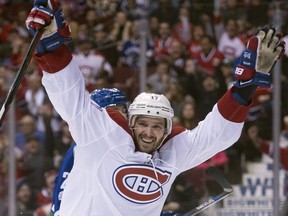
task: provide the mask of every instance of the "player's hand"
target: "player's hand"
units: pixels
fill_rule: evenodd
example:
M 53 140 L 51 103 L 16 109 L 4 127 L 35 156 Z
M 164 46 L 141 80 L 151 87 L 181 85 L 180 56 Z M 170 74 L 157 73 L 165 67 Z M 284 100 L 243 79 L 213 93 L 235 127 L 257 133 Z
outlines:
M 37 48 L 37 53 L 40 54 L 54 50 L 61 46 L 65 42 L 71 40 L 70 35 L 70 29 L 68 23 L 65 21 L 63 13 L 60 2 L 56 0 L 34 0 L 34 6 L 30 12 L 26 20 L 26 25 L 31 35 L 35 34 L 36 30 L 42 30 L 44 31 L 40 42 Z
M 256 68 L 256 72 L 264 73 L 265 74 L 269 73 L 276 61 L 282 57 L 285 51 L 285 42 L 281 40 L 283 36 L 282 33 L 276 33 L 276 28 L 274 27 L 270 28 L 270 29 L 266 27 L 259 30 L 258 34 L 256 36 L 252 37 L 250 41 L 251 45 L 249 44 L 248 43 L 248 48 L 252 49 L 250 50 L 256 49 L 257 56 L 255 70 Z
M 247 44 L 247 47 L 244 51 L 241 57 L 240 62 L 236 68 L 234 72 L 235 77 L 237 81 L 233 84 L 237 87 L 244 87 L 249 85 L 253 85 L 265 87 L 270 87 L 271 83 L 269 73 L 276 61 L 281 58 L 285 51 L 285 43 L 282 39 L 282 33 L 277 33 L 276 28 L 274 27 L 269 28 L 266 26 L 259 30 L 258 30 L 256 34 L 250 38 Z

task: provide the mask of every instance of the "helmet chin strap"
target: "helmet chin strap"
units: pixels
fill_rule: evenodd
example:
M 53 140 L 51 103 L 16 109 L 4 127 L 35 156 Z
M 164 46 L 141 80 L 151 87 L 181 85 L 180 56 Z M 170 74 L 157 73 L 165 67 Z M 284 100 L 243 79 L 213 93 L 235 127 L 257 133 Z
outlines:
M 157 150 L 162 146 L 164 141 L 169 134 L 167 132 L 167 128 L 164 133 L 161 141 L 159 147 L 155 150 Z M 165 127 L 166 129 L 168 124 L 167 121 L 169 120 L 165 119 Z
M 164 141 L 168 135 L 168 133 L 166 132 L 162 135 L 164 136 L 160 139 L 162 139 L 159 146 L 158 146 L 156 150 L 157 150 L 162 146 Z

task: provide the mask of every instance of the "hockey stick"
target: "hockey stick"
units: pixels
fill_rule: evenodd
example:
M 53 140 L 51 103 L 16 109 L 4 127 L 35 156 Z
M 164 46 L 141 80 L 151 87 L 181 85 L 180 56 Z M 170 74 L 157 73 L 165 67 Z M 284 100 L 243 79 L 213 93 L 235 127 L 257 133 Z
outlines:
M 233 188 L 223 175 L 221 171 L 218 168 L 214 167 L 210 167 L 207 171 L 207 173 L 208 175 L 213 177 L 218 184 L 223 188 L 223 192 L 221 194 L 214 196 L 204 203 L 200 205 L 188 212 L 183 215 L 184 216 L 192 216 L 196 215 L 204 210 L 213 204 L 214 204 L 222 200 L 228 196 L 233 192 Z
M 19 87 L 26 71 L 29 64 L 31 60 L 34 53 L 35 48 L 41 38 L 42 34 L 43 31 L 37 30 L 32 40 L 24 57 L 24 59 L 18 71 L 10 88 L 7 96 L 4 102 L 0 111 L 0 126 L 1 128 L 4 119 L 8 111 L 11 104 L 17 93 Z

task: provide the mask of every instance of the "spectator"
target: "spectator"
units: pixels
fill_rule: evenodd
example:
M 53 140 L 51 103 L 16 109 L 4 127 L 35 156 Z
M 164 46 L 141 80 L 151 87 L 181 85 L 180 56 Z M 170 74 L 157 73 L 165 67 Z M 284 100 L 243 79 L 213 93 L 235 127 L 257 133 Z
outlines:
M 20 159 L 21 163 L 21 167 L 19 167 L 19 162 L 18 164 L 18 168 L 20 168 L 24 174 L 25 175 L 21 178 L 23 179 L 30 185 L 32 190 L 37 194 L 41 189 L 41 188 L 44 184 L 44 182 L 43 177 L 45 172 L 53 167 L 52 164 L 52 158 L 48 158 L 46 153 L 40 143 L 39 139 L 34 136 L 32 136 L 28 138 L 25 144 L 25 148 L 23 156 Z
M 235 143 L 235 145 L 226 150 L 227 155 L 229 159 L 227 176 L 229 181 L 233 184 L 242 184 L 241 178 L 242 174 L 247 171 L 246 166 L 246 161 L 253 162 L 257 162 L 261 161 L 262 157 L 262 153 L 260 151 L 256 146 L 258 146 L 260 141 L 262 140 L 260 136 L 259 131 L 261 125 L 257 125 L 252 123 L 245 123 L 240 139 Z
M 92 0 L 87 0 L 86 3 L 88 8 L 91 9 L 95 10 L 95 11 L 97 15 L 97 20 L 98 22 L 102 22 L 109 23 L 112 19 L 116 12 L 118 5 L 118 1 L 116 0 L 96 0 L 98 1 Z
M 246 121 L 260 126 L 261 124 L 261 127 L 259 127 L 259 132 L 260 136 L 264 139 L 271 139 L 272 135 L 272 89 L 262 88 L 258 88 L 253 97 L 254 97 L 254 102 L 249 111 Z
M 247 21 L 243 19 L 238 19 L 236 20 L 238 28 L 238 33 L 239 37 L 243 43 L 243 44 L 247 44 L 248 41 L 251 36 L 253 33 L 254 35 L 255 30 L 257 30 L 258 29 L 254 29 L 254 27 Z M 254 30 L 251 31 L 251 29 L 252 29 Z M 250 33 L 252 32 L 252 34 Z
M 211 0 L 193 0 L 192 2 L 191 0 L 190 12 L 190 18 L 192 25 L 196 24 L 200 24 L 203 25 L 205 33 L 213 37 L 214 36 L 213 17 L 213 4 L 211 4 Z
M 29 34 L 29 33 L 25 25 L 27 16 L 28 14 L 26 9 L 23 8 L 19 10 L 18 9 L 14 25 L 16 28 L 18 32 L 22 39 L 23 38 L 28 39 L 30 37 Z
M 213 38 L 207 35 L 203 35 L 200 41 L 201 51 L 195 54 L 195 58 L 197 61 L 197 68 L 198 72 L 203 74 L 205 76 L 209 75 L 211 76 L 215 76 L 218 69 L 224 59 L 224 55 L 217 49 L 215 42 Z
M 94 89 L 107 88 L 113 87 L 114 86 L 113 79 L 113 77 L 111 80 L 111 78 L 107 72 L 105 70 L 104 72 L 100 74 L 97 76 L 96 76 L 94 85 Z M 127 83 L 128 81 L 130 79 L 127 79 Z M 91 88 L 88 90 L 91 90 L 92 86 Z M 130 86 L 126 87 L 129 88 L 129 87 Z
M 157 40 L 160 36 L 159 33 L 159 29 L 160 23 L 157 17 L 155 16 L 151 16 L 149 19 L 150 32 L 150 36 L 153 41 Z
M 87 89 L 90 90 L 94 89 L 94 85 L 95 79 L 98 76 L 102 73 L 107 73 L 111 78 L 113 75 L 113 69 L 111 65 L 105 58 L 102 54 L 93 50 L 93 45 L 92 41 L 88 40 L 82 40 L 84 41 L 79 41 L 79 50 L 78 50 L 72 55 L 74 56 L 79 67 L 85 78 L 86 84 Z
M 116 42 L 118 50 L 120 50 L 122 47 L 124 42 L 126 42 L 130 37 L 130 27 L 131 29 L 132 22 L 127 19 L 127 15 L 122 11 L 118 11 L 116 14 L 115 19 L 113 24 L 112 29 L 110 33 L 111 39 Z
M 154 39 L 154 59 L 156 62 L 160 60 L 162 58 L 168 55 L 169 51 L 168 50 L 170 49 L 173 39 L 171 28 L 170 24 L 167 22 L 160 22 L 159 27 L 159 38 Z
M 43 187 L 42 188 L 40 192 L 38 192 L 37 197 L 37 202 L 38 206 L 43 206 L 47 204 L 51 204 L 52 202 L 52 197 L 55 183 L 55 179 L 57 175 L 57 172 L 54 170 L 50 170 L 46 172 L 45 171 L 44 176 L 45 182 Z
M 186 7 L 182 7 L 179 9 L 178 20 L 173 26 L 173 35 L 182 43 L 187 46 L 190 43 L 192 34 L 192 30 L 193 28 L 191 23 L 189 19 L 189 12 L 187 8 Z
M 59 132 L 58 125 L 60 120 L 59 116 L 55 112 L 50 102 L 51 101 L 47 101 L 39 108 L 37 116 L 42 118 L 43 121 L 45 134 L 44 135 L 45 138 L 43 143 L 39 148 L 38 144 L 26 145 L 30 153 L 28 158 L 33 158 L 33 157 L 37 159 L 37 155 L 40 154 L 43 159 L 43 164 L 38 165 L 44 169 L 44 170 L 49 169 L 54 167 L 53 161 L 54 157 L 54 153 L 57 140 L 59 137 L 57 136 Z M 32 172 L 27 167 L 27 162 L 26 158 L 27 148 L 19 152 L 19 148 L 16 148 L 15 151 L 18 157 L 18 163 L 17 178 L 25 178 Z M 27 140 L 40 140 L 34 135 L 32 134 L 28 136 Z
M 62 0 L 61 3 L 64 7 L 63 9 L 64 13 L 66 17 L 66 14 L 71 18 L 78 19 L 82 17 L 85 12 L 86 8 L 87 10 L 86 0 Z M 69 12 L 67 13 L 64 12 Z
M 139 21 L 136 20 L 132 22 L 131 30 L 130 28 L 131 38 L 123 44 L 122 50 L 120 52 L 120 58 L 119 65 L 122 66 L 127 66 L 131 68 L 139 68 L 140 66 L 140 42 Z M 146 45 L 146 63 L 148 64 L 152 62 L 153 49 L 153 45 L 151 40 L 147 38 Z
M 153 90 L 151 91 L 158 93 L 158 94 L 162 94 L 167 90 L 169 83 L 176 80 L 171 74 L 171 70 L 169 62 L 165 59 L 161 59 L 157 64 L 156 71 L 147 78 L 147 83 Z
M 245 49 L 245 45 L 241 40 L 238 35 L 238 28 L 236 20 L 233 19 L 229 19 L 225 25 L 225 30 L 220 37 L 218 45 L 218 50 L 224 55 L 225 59 L 232 61 L 233 61 L 234 65 L 237 65 L 240 56 L 244 50 Z
M 169 50 L 168 49 L 168 54 L 167 59 L 169 60 L 174 76 L 176 76 L 178 78 L 184 75 L 184 71 L 185 61 L 187 57 L 186 47 L 180 41 L 176 39 L 174 39 L 171 44 L 171 46 Z
M 155 9 L 151 15 L 154 16 L 156 16 L 160 22 L 160 23 L 165 22 L 169 24 L 169 26 L 173 26 L 174 25 L 176 21 L 175 17 L 177 17 L 177 9 L 173 6 L 172 1 L 168 0 L 159 0 L 159 3 L 157 9 Z
M 8 34 L 13 27 L 12 22 L 8 17 L 9 16 L 7 12 L 6 14 L 6 10 L 8 13 L 8 9 L 4 10 L 4 8 L 5 6 L 0 3 L 0 27 L 1 25 L 0 32 L 0 42 L 2 43 L 7 41 L 8 35 Z
M 122 2 L 121 0 L 120 7 L 121 11 L 122 11 L 127 15 L 127 19 L 131 21 L 133 21 L 138 20 L 143 17 L 147 15 L 146 14 L 142 7 L 139 4 L 138 6 L 138 1 L 134 0 L 123 0 Z
M 199 121 L 198 117 L 196 113 L 196 106 L 195 102 L 193 98 L 189 99 L 191 100 L 185 100 L 185 102 L 183 103 L 180 115 L 180 125 L 184 126 L 184 127 L 189 129 L 191 130 L 195 128 L 198 125 Z
M 94 44 L 93 49 L 102 54 L 112 67 L 118 66 L 117 65 L 117 64 L 119 57 L 119 53 L 117 49 L 117 43 L 111 39 L 108 33 L 107 27 L 106 27 L 102 24 L 98 24 L 94 29 L 95 39 L 93 42 Z
M 84 22 L 80 24 L 86 23 L 84 24 L 87 25 L 87 34 L 84 36 L 88 37 L 85 39 L 92 40 L 93 40 L 94 36 L 93 31 L 93 29 L 98 23 L 96 10 L 94 9 L 89 9 L 89 7 L 86 11 L 84 19 Z
M 224 80 L 223 86 L 221 87 L 228 89 L 232 87 L 233 85 L 234 80 L 233 73 L 234 68 L 233 63 L 234 62 L 224 59 L 222 63 L 219 68 L 220 72 L 219 72 L 222 76 Z M 225 84 L 225 88 L 224 86 Z
M 168 99 L 170 102 L 176 116 L 180 116 L 181 111 L 181 107 L 183 103 L 184 97 L 183 91 L 181 86 L 180 86 L 178 81 L 173 81 L 171 80 L 168 85 L 166 90 L 164 93 L 164 94 Z
M 200 75 L 199 74 L 196 70 L 196 66 L 197 62 L 195 59 L 191 58 L 187 58 L 185 61 L 184 70 L 184 75 L 178 78 L 179 82 L 182 87 L 184 95 L 189 95 L 193 97 L 195 100 L 198 96 L 198 83 Z
M 48 126 L 51 131 L 52 134 L 58 135 L 60 131 L 62 120 L 61 118 L 52 105 L 48 97 L 46 99 L 38 111 L 38 118 L 40 118 L 43 120 L 44 130 L 47 137 L 47 134 L 48 133 L 50 137 L 50 131 L 46 132 L 48 131 L 47 130 Z M 49 140 L 49 138 L 46 138 L 46 140 Z
M 190 11 L 190 19 L 193 25 L 194 24 L 200 24 L 200 23 L 204 24 L 205 28 L 205 32 L 206 30 L 206 23 L 203 22 L 210 22 L 212 16 L 213 8 L 213 4 L 209 4 L 212 2 L 209 0 L 193 0 L 192 2 L 191 0 Z
M 237 20 L 240 19 L 246 20 L 246 13 L 247 14 L 244 9 L 243 5 L 240 1 L 234 0 L 231 0 L 227 1 L 222 1 L 225 3 L 221 6 L 220 10 L 221 18 L 222 23 L 226 23 L 231 19 Z M 255 11 L 257 11 L 260 9 L 258 7 Z M 248 18 L 247 20 L 250 21 Z
M 36 208 L 36 204 L 33 192 L 30 186 L 25 182 L 22 182 L 17 185 L 16 194 L 16 201 L 17 215 L 30 216 L 34 213 L 33 212 Z
M 188 52 L 191 57 L 194 58 L 196 54 L 197 53 L 201 51 L 201 47 L 200 42 L 201 39 L 204 35 L 205 34 L 203 25 L 199 24 L 194 24 L 192 30 L 192 40 L 191 40 L 189 45 L 188 46 Z
M 88 25 L 85 23 L 81 24 L 80 23 L 77 30 L 77 35 L 74 37 L 77 38 L 77 41 L 82 41 L 89 40 L 88 33 Z M 78 45 L 80 44 L 76 44 L 76 46 Z
M 74 39 L 68 43 L 72 43 L 71 44 L 74 45 L 73 40 L 79 40 L 78 39 L 79 23 L 79 19 L 78 17 L 82 15 L 83 11 L 83 7 L 79 7 L 79 5 L 75 5 L 78 3 L 72 1 L 78 1 L 80 1 L 79 0 L 62 0 L 61 2 L 62 4 L 62 8 L 63 12 L 67 18 L 67 20 L 69 23 L 71 31 L 71 38 Z M 73 13 L 74 7 L 77 8 L 77 13 Z M 84 0 L 80 0 L 81 1 L 83 1 Z
M 24 115 L 20 120 L 19 127 L 19 131 L 16 132 L 15 143 L 16 147 L 20 149 L 23 152 L 25 152 L 25 144 L 27 141 L 28 137 L 34 136 L 38 138 L 42 146 L 44 145 L 45 135 L 43 132 L 39 131 L 37 127 L 36 126 L 36 120 L 32 115 L 26 114 L 28 115 Z
M 248 21 L 254 26 L 263 26 L 267 24 L 269 20 L 268 19 L 268 7 L 269 1 L 257 0 L 251 0 L 250 2 L 249 0 L 249 5 L 247 7 L 245 12 L 247 15 L 247 21 Z
M 20 35 L 17 30 L 17 29 L 13 28 L 15 29 L 11 29 L 8 35 L 7 41 L 2 44 L 1 45 L 1 50 L 5 52 L 6 53 L 5 57 L 2 58 L 2 64 L 7 67 L 13 70 L 17 70 L 22 62 L 24 56 L 28 46 L 28 44 Z
M 36 124 L 36 128 L 40 131 L 45 132 L 45 129 L 43 120 L 41 116 L 39 116 L 39 111 L 40 107 L 44 104 L 45 100 L 47 100 L 47 96 L 45 91 L 41 83 L 41 77 L 37 75 L 30 75 L 28 78 L 28 87 L 25 93 L 25 100 L 27 103 L 27 107 L 30 114 L 34 116 L 37 120 Z
M 198 114 L 200 120 L 202 120 L 211 110 L 214 103 L 221 97 L 221 93 L 219 91 L 219 87 L 220 89 L 219 83 L 217 79 L 211 76 L 204 76 L 202 80 L 200 82 L 199 91 L 199 95 L 196 100 L 197 108 L 197 116 Z

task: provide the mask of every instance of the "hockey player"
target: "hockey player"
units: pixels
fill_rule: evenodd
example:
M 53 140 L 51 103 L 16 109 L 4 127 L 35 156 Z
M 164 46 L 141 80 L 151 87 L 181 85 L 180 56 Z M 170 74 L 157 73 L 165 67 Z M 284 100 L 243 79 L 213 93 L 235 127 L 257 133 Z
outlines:
M 35 0 L 34 5 L 26 21 L 31 33 L 35 34 L 35 29 L 44 29 L 42 38 L 38 45 L 35 57 L 43 72 L 42 82 L 55 109 L 68 124 L 72 135 L 77 145 L 75 151 L 74 166 L 67 180 L 59 212 L 59 216 L 101 216 L 105 215 L 142 216 L 159 216 L 170 188 L 177 175 L 196 166 L 210 158 L 217 153 L 227 148 L 237 141 L 241 133 L 244 121 L 250 106 L 252 95 L 258 86 L 270 86 L 269 72 L 277 59 L 283 54 L 285 44 L 281 42 L 282 35 L 276 33 L 276 29 L 267 27 L 260 29 L 258 33 L 249 40 L 247 48 L 242 55 L 240 63 L 235 70 L 235 84 L 217 103 L 203 121 L 194 130 L 187 130 L 181 127 L 172 126 L 173 111 L 167 98 L 163 95 L 142 92 L 136 97 L 128 109 L 128 123 L 123 115 L 111 109 L 101 109 L 91 102 L 89 94 L 85 89 L 84 79 L 68 48 L 63 43 L 69 39 L 68 26 L 64 19 L 59 2 L 50 0 Z
M 93 91 L 90 95 L 91 100 L 95 102 L 99 106 L 102 108 L 109 108 L 120 111 L 126 118 L 127 116 L 127 108 L 128 102 L 126 97 L 124 93 L 119 90 L 115 88 L 108 89 L 107 87 L 102 89 L 97 89 Z M 73 144 L 68 150 L 64 158 L 55 181 L 55 187 L 53 193 L 53 201 L 51 211 L 51 215 L 57 216 L 58 215 L 62 197 L 62 194 L 66 183 L 65 183 L 72 169 L 74 161 L 74 149 L 77 144 Z

